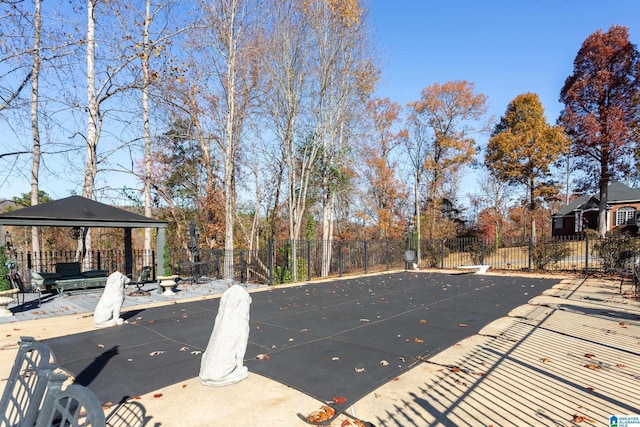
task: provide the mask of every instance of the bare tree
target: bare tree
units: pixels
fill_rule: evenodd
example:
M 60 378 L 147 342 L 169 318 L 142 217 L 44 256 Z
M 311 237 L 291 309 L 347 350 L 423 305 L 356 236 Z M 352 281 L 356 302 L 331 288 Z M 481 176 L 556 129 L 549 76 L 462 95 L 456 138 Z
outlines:
M 262 5 L 261 0 L 222 0 L 214 2 L 202 4 L 204 32 L 197 36 L 201 49 L 206 49 L 211 70 L 211 79 L 208 83 L 215 87 L 209 91 L 219 99 L 214 112 L 218 134 L 214 138 L 224 165 L 223 179 L 225 216 L 225 241 L 224 278 L 232 280 L 234 276 L 233 254 L 234 246 L 234 231 L 236 196 L 236 163 L 241 143 L 245 120 L 253 103 L 259 78 L 258 68 L 261 39 L 258 10 Z
M 39 92 L 39 78 L 41 63 L 40 47 L 41 33 L 41 0 L 34 0 L 35 11 L 34 16 L 33 58 L 31 77 L 32 88 L 31 92 L 31 118 L 33 142 L 33 152 L 31 182 L 31 205 L 34 206 L 39 203 L 39 175 L 41 152 L 40 134 L 38 118 Z M 31 231 L 32 243 L 32 250 L 34 254 L 39 254 L 41 250 L 38 227 L 32 227 Z M 36 255 L 34 268 L 39 272 L 40 264 L 40 257 Z

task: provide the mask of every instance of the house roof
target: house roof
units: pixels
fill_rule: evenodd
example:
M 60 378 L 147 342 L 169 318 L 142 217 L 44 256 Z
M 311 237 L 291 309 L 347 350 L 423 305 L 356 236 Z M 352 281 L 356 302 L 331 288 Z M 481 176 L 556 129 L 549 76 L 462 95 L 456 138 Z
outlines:
M 635 189 L 627 186 L 619 182 L 612 182 L 608 188 L 607 203 L 610 204 L 614 203 L 616 204 L 636 202 L 640 202 L 640 189 Z M 562 208 L 552 216 L 564 216 L 571 215 L 577 210 L 587 211 L 592 210 L 598 210 L 599 198 L 597 195 L 583 195 Z
M 0 214 L 0 225 L 37 226 L 48 226 L 75 227 L 79 226 L 90 227 L 117 228 L 167 228 L 167 222 L 151 218 L 107 205 L 96 201 L 79 196 L 71 196 L 65 198 Z

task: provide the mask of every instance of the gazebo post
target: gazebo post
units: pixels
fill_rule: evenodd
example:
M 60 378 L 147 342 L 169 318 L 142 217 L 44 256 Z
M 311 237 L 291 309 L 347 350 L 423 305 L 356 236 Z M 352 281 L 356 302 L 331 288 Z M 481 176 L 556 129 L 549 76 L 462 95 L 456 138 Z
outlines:
M 165 275 L 164 266 L 164 257 L 166 238 L 166 227 L 157 227 L 157 241 L 156 245 L 157 249 L 156 264 L 156 275 L 163 276 Z
M 124 242 L 125 270 L 124 274 L 129 277 L 133 277 L 133 262 L 132 239 L 132 229 L 129 227 L 124 228 Z

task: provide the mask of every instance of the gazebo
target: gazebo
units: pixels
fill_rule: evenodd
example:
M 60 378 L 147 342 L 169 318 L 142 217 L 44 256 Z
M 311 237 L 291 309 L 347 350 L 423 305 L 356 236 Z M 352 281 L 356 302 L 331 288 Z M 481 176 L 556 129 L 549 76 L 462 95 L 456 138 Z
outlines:
M 155 228 L 157 232 L 157 244 L 156 271 L 159 276 L 164 275 L 163 257 L 166 239 L 167 222 L 151 218 L 107 205 L 78 195 L 65 198 L 0 214 L 0 228 L 7 225 L 17 226 L 82 227 L 117 228 L 124 228 L 125 274 L 131 275 L 133 271 L 132 228 Z

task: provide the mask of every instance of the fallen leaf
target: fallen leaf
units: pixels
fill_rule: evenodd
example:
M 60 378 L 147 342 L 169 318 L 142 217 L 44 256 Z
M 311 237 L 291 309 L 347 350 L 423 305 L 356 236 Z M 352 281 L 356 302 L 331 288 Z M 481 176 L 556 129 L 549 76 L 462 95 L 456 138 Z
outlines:
M 151 356 L 155 356 L 160 355 L 165 353 L 165 351 L 154 351 L 148 354 Z
M 380 365 L 384 366 L 388 366 L 389 364 L 389 362 L 385 360 L 381 360 L 380 363 Z
M 132 362 L 134 360 L 130 358 L 127 359 L 128 362 Z
M 161 393 L 157 393 L 152 396 L 155 398 L 160 398 L 164 395 Z
M 99 344 L 98 343 L 97 348 L 104 348 L 104 345 L 103 344 Z
M 396 377 L 392 380 L 395 381 L 399 381 L 400 378 L 398 377 Z
M 545 357 L 540 359 L 543 363 L 549 363 L 551 362 L 549 358 Z
M 187 386 L 187 384 L 182 384 L 182 388 L 186 388 Z
M 584 387 L 588 390 L 591 391 L 595 391 L 595 388 L 590 386 L 586 386 L 588 387 Z
M 370 320 L 365 318 L 361 318 L 360 321 L 363 322 L 369 322 Z
M 345 427 L 350 426 L 353 424 L 347 419 L 346 419 L 341 423 L 341 427 Z
M 184 352 L 188 350 L 189 348 L 184 346 L 182 347 L 181 347 L 179 351 L 182 352 Z
M 357 373 L 360 373 L 365 372 L 365 368 L 363 367 L 354 367 L 354 371 Z
M 334 403 L 340 405 L 346 403 L 347 399 L 346 397 L 334 397 L 333 400 Z
M 338 357 L 332 357 L 332 359 L 330 360 L 334 361 L 338 361 L 341 359 Z
M 421 319 L 420 322 L 421 324 L 425 324 L 428 322 L 424 319 Z
M 625 328 L 629 327 L 628 326 L 628 322 L 624 321 L 619 322 L 619 325 Z
M 108 409 L 112 407 L 113 405 L 113 403 L 111 402 L 106 402 L 102 404 L 102 408 L 104 409 Z
M 191 354 L 194 355 L 198 355 L 202 353 L 202 351 L 192 351 Z
M 258 354 L 256 357 L 256 359 L 263 360 L 268 360 L 269 358 L 270 357 L 266 354 Z
M 582 366 L 594 370 L 599 370 L 602 368 L 598 364 L 590 363 Z
M 307 416 L 307 420 L 313 423 L 317 423 L 328 420 L 335 415 L 335 410 L 328 406 L 322 406 L 320 410 L 313 412 Z
M 590 353 L 586 353 L 584 356 L 584 357 L 589 358 L 594 358 L 595 356 L 595 355 Z
M 618 368 L 626 368 L 626 365 L 622 363 L 620 363 L 616 365 Z
M 141 396 L 137 395 L 133 396 L 131 396 L 130 399 L 136 400 L 140 400 L 141 398 Z
M 578 415 L 579 414 L 574 414 L 572 420 L 572 421 L 576 423 L 580 423 L 586 421 L 587 421 L 591 423 L 595 423 L 595 420 L 592 419 L 586 416 Z
M 415 339 L 414 337 L 414 342 L 417 343 L 424 343 L 424 340 L 416 337 Z
M 461 370 L 457 367 L 453 367 L 449 370 L 454 373 L 459 373 L 460 371 Z
M 461 327 L 467 327 L 468 325 L 464 323 L 459 323 L 458 326 Z

